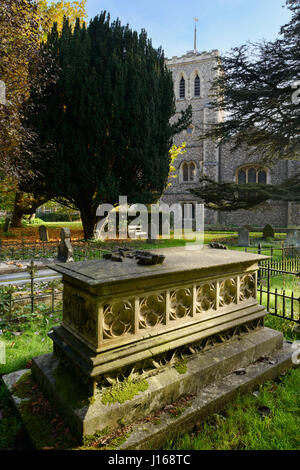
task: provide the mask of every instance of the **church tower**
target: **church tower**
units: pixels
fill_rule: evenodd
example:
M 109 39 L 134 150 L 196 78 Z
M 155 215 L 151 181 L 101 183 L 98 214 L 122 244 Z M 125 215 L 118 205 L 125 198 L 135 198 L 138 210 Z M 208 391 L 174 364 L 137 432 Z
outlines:
M 174 165 L 177 171 L 177 177 L 170 180 L 171 184 L 164 193 L 161 200 L 167 204 L 180 203 L 192 203 L 199 202 L 195 196 L 191 194 L 189 190 L 196 187 L 200 177 L 204 174 L 219 182 L 219 149 L 210 141 L 199 141 L 198 137 L 202 133 L 205 126 L 218 121 L 223 117 L 217 112 L 209 108 L 209 104 L 211 100 L 210 91 L 212 82 L 216 76 L 216 67 L 220 56 L 218 49 L 210 52 L 197 52 L 196 25 L 195 25 L 194 50 L 190 51 L 180 57 L 175 56 L 166 60 L 167 67 L 172 72 L 176 102 L 176 119 L 180 116 L 180 112 L 191 105 L 193 113 L 192 122 L 189 128 L 180 134 L 176 135 L 173 144 L 179 145 L 186 141 L 186 152 L 178 157 Z M 218 214 L 214 211 L 205 211 L 205 223 L 214 224 L 218 222 Z
M 260 156 L 251 154 L 247 148 L 241 147 L 233 151 L 230 142 L 219 147 L 210 140 L 199 141 L 199 135 L 203 134 L 204 128 L 210 124 L 220 122 L 223 118 L 222 113 L 211 109 L 209 104 L 212 100 L 211 91 L 211 85 L 217 74 L 217 66 L 220 59 L 219 50 L 213 50 L 209 52 L 197 52 L 197 30 L 195 21 L 194 44 L 194 49 L 179 57 L 175 56 L 170 59 L 166 59 L 166 65 L 172 73 L 176 103 L 176 114 L 173 120 L 180 118 L 180 112 L 191 105 L 193 114 L 191 126 L 183 132 L 175 136 L 173 143 L 178 146 L 186 141 L 186 152 L 178 157 L 174 164 L 178 176 L 169 180 L 170 185 L 161 197 L 161 201 L 169 205 L 176 203 L 189 203 L 191 211 L 185 217 L 194 219 L 194 204 L 200 201 L 189 191 L 199 185 L 199 178 L 204 175 L 217 182 L 254 182 L 264 184 L 278 184 L 300 172 L 300 165 L 298 161 L 281 161 L 269 166 L 262 164 Z M 300 204 L 282 201 L 267 201 L 263 206 L 251 211 L 242 210 L 225 212 L 219 211 L 205 210 L 205 224 L 238 227 L 245 225 L 250 225 L 254 227 L 263 227 L 268 223 L 276 227 L 295 227 L 300 225 Z

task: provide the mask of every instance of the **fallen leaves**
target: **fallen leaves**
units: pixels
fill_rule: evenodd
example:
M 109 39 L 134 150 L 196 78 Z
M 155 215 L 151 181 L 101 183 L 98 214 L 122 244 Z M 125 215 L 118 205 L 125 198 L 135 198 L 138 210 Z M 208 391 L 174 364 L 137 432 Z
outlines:
M 271 415 L 272 413 L 271 409 L 269 407 L 265 406 L 262 406 L 258 408 L 258 411 L 262 418 L 265 419 L 266 417 Z
M 267 356 L 261 356 L 256 362 L 270 364 L 270 365 L 274 365 L 278 362 L 274 360 L 271 357 Z
M 245 368 L 241 368 L 236 370 L 233 372 L 233 373 L 237 375 L 246 375 L 246 370 Z

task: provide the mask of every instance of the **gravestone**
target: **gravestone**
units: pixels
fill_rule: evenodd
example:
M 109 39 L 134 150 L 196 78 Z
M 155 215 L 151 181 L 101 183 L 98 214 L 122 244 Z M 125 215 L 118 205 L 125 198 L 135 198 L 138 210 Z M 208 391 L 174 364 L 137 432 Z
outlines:
M 292 229 L 294 230 L 289 230 L 287 233 L 287 237 L 284 243 L 284 247 L 288 250 L 286 250 L 286 255 L 289 256 L 300 256 L 300 231 L 298 230 Z
M 272 225 L 268 224 L 264 227 L 263 232 L 263 238 L 265 239 L 269 238 L 273 238 L 274 240 L 275 235 L 275 231 Z
M 48 242 L 49 240 L 48 235 L 48 231 L 46 226 L 42 225 L 40 226 L 39 227 L 39 233 L 40 241 L 44 242 Z
M 74 261 L 73 256 L 73 248 L 71 244 L 70 237 L 70 229 L 68 228 L 62 228 L 60 233 L 61 239 L 61 241 L 58 247 L 58 260 L 62 262 L 66 262 L 66 263 Z
M 245 227 L 243 227 L 239 229 L 238 234 L 238 246 L 244 247 L 248 247 L 250 243 L 249 242 L 249 230 Z
M 11 221 L 10 218 L 6 218 L 4 224 L 3 228 L 3 232 L 6 233 L 8 232 L 9 226 Z

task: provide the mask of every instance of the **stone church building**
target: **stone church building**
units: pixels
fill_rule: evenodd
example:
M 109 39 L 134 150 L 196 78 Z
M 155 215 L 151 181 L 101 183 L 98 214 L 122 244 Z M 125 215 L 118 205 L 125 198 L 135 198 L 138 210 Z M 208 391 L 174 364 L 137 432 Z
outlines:
M 219 55 L 218 50 L 214 50 L 209 53 L 205 52 L 199 53 L 196 49 L 180 57 L 175 57 L 166 60 L 167 66 L 173 75 L 177 117 L 181 111 L 191 104 L 193 111 L 192 125 L 185 131 L 175 137 L 174 144 L 178 145 L 186 141 L 186 152 L 178 157 L 175 163 L 177 177 L 170 180 L 171 184 L 164 193 L 161 200 L 167 204 L 178 203 L 192 203 L 201 202 L 188 190 L 198 186 L 199 177 L 204 174 L 218 182 L 253 182 L 277 184 L 292 176 L 296 172 L 300 171 L 300 162 L 282 161 L 273 166 L 262 166 L 259 162 L 259 158 L 247 155 L 246 151 L 242 149 L 232 154 L 228 145 L 218 147 L 210 141 L 199 141 L 198 137 L 205 124 L 219 122 L 222 118 L 222 114 L 209 108 L 210 96 L 210 87 L 216 73 L 215 69 Z M 268 222 L 276 228 L 300 225 L 300 204 L 284 202 L 268 202 L 258 209 L 247 211 L 243 210 L 228 212 L 205 210 L 205 225 L 250 225 L 263 228 Z M 194 209 L 191 205 L 192 213 L 189 217 L 194 215 Z

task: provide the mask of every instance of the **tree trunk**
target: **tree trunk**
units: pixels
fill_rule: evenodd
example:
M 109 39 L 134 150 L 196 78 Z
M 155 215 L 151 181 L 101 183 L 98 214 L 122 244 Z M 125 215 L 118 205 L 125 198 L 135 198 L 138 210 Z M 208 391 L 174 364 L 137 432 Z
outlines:
M 36 209 L 48 201 L 49 200 L 42 197 L 38 198 L 33 198 L 35 197 L 29 195 L 25 195 L 25 193 L 21 191 L 17 191 L 15 197 L 13 214 L 12 218 L 11 227 L 17 228 L 22 227 L 22 219 L 23 215 L 32 215 L 36 213 Z

